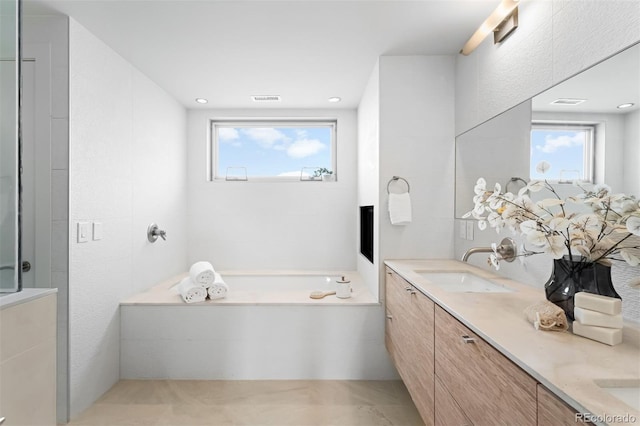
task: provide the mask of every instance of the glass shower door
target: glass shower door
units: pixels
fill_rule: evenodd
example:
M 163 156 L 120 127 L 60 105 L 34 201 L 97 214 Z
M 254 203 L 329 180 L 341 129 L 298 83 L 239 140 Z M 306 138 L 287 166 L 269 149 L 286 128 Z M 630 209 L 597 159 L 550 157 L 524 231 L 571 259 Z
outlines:
M 19 69 L 20 65 L 19 56 L 19 5 L 18 0 L 0 0 L 0 293 L 20 291 L 20 263 L 19 236 L 20 206 L 19 199 L 20 179 L 19 166 L 20 162 L 19 125 Z

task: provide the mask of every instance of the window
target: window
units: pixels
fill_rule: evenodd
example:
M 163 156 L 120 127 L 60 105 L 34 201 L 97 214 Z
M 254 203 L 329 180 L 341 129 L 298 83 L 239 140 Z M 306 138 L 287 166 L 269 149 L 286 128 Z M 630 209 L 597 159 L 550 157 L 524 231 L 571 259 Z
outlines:
M 531 133 L 530 179 L 545 180 L 561 183 L 569 183 L 577 180 L 589 182 L 593 182 L 593 158 L 595 125 L 568 123 L 533 123 Z M 544 174 L 537 171 L 537 167 L 543 160 L 551 166 Z
M 211 179 L 240 180 L 266 179 L 279 181 L 306 180 L 321 180 L 318 169 L 325 169 L 333 172 L 334 176 L 336 171 L 335 148 L 336 140 L 336 121 L 322 120 L 271 120 L 238 120 L 212 121 Z

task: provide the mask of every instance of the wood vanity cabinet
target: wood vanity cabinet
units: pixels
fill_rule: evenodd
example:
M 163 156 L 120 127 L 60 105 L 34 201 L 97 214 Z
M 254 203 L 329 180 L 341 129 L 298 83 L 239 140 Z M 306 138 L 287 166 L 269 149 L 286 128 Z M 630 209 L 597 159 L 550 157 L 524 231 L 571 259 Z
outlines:
M 538 384 L 537 400 L 538 402 L 538 413 L 537 426 L 574 426 L 577 424 L 593 424 L 576 417 L 576 411 L 558 398 L 550 391 L 542 385 Z
M 530 376 L 440 307 L 435 307 L 435 336 L 436 340 L 435 361 L 435 374 L 449 391 L 468 419 L 475 425 L 536 425 L 537 411 L 536 392 L 537 382 Z M 452 424 L 446 421 L 442 424 Z
M 385 332 L 385 341 L 387 349 L 425 424 L 434 425 L 434 303 L 393 271 L 387 268 L 386 293 L 386 312 L 387 316 Z

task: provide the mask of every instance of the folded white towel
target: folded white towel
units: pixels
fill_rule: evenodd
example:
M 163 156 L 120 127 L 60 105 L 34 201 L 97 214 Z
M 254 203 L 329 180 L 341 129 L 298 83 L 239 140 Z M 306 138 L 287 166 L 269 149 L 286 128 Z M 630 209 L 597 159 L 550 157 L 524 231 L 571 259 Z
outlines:
M 211 263 L 204 261 L 200 261 L 193 264 L 190 269 L 189 274 L 192 281 L 196 284 L 202 287 L 207 288 L 214 282 L 215 276 L 215 271 Z
M 178 284 L 177 289 L 183 300 L 187 303 L 194 303 L 201 302 L 205 300 L 207 295 L 207 290 L 203 287 L 194 283 L 190 277 L 186 277 Z
M 401 194 L 393 193 L 389 194 L 388 206 L 391 223 L 393 225 L 406 225 L 412 222 L 412 215 L 411 200 L 409 192 L 406 192 Z
M 228 285 L 224 281 L 219 273 L 216 272 L 214 281 L 212 285 L 207 289 L 207 293 L 210 299 L 220 299 L 225 297 L 229 289 Z

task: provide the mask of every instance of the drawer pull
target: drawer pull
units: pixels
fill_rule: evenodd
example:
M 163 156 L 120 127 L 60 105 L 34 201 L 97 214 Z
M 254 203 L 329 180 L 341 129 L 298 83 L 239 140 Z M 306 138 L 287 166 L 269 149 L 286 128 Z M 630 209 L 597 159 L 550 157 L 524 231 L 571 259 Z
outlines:
M 475 343 L 475 338 L 467 335 L 463 335 L 462 338 L 463 343 L 467 344 L 474 343 Z
M 412 287 L 411 286 L 407 286 L 406 288 L 405 286 L 405 291 L 407 291 L 407 292 L 412 290 Z
M 386 316 L 387 319 L 391 320 L 393 319 L 392 315 L 388 314 Z

